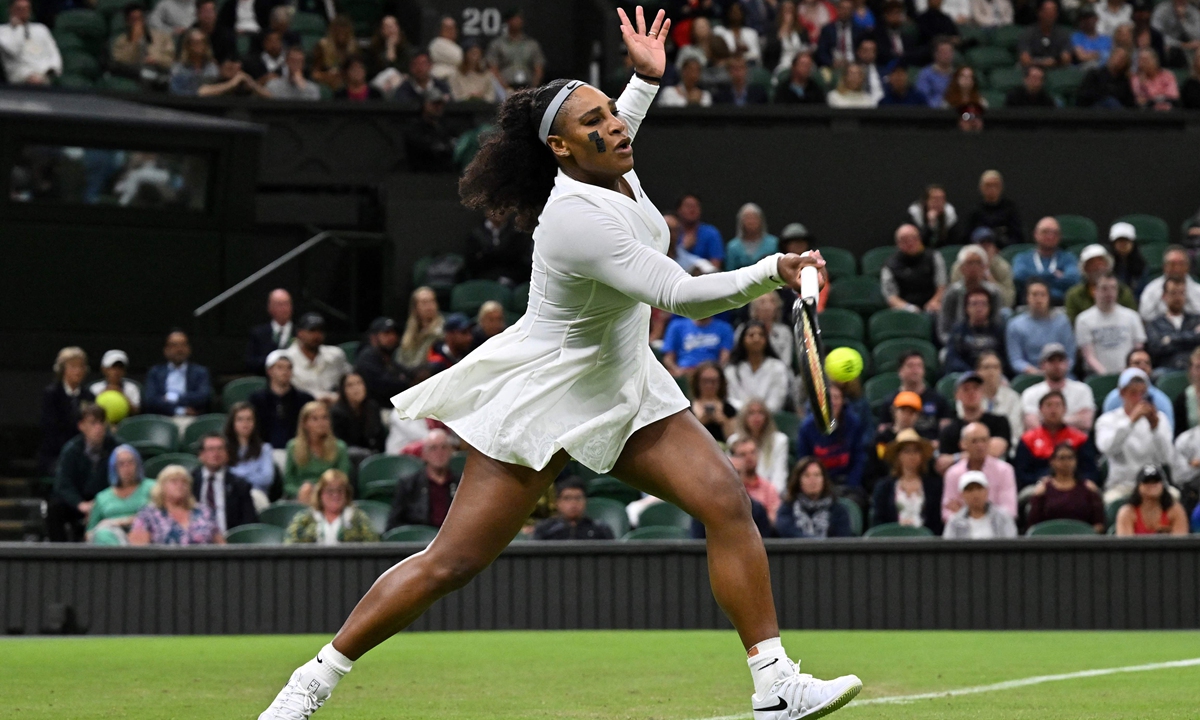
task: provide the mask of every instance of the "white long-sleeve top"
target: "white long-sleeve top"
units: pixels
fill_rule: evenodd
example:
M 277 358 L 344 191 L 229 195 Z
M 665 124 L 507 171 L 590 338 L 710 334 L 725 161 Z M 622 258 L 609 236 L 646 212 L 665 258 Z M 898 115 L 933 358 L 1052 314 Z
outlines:
M 1104 486 L 1106 491 L 1113 490 L 1132 491 L 1136 483 L 1136 476 L 1141 467 L 1148 463 L 1171 468 L 1174 464 L 1175 454 L 1171 426 L 1164 413 L 1159 410 L 1157 428 L 1153 430 L 1145 417 L 1132 424 L 1123 406 L 1100 415 L 1095 426 L 1095 443 L 1097 448 L 1108 460 L 1108 476 Z
M 739 412 L 748 400 L 755 398 L 762 399 L 771 413 L 781 411 L 787 399 L 791 383 L 791 375 L 787 367 L 781 360 L 767 356 L 757 370 L 753 369 L 748 361 L 732 363 L 724 369 L 727 382 L 727 399 Z
M 25 84 L 30 77 L 51 73 L 62 74 L 62 59 L 56 43 L 49 29 L 41 23 L 32 22 L 16 25 L 10 22 L 0 26 L 0 53 L 8 82 L 12 84 Z

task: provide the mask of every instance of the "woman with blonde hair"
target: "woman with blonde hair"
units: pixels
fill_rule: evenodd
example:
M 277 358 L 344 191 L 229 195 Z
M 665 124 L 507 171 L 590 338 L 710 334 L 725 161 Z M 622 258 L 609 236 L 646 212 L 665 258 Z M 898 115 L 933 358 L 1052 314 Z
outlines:
M 131 545 L 163 544 L 168 545 L 223 544 L 225 540 L 210 509 L 206 506 L 196 502 L 192 494 L 192 478 L 187 469 L 180 465 L 168 465 L 159 474 L 154 486 L 150 491 L 150 504 L 144 507 L 136 516 L 128 538 Z
M 347 445 L 333 435 L 329 412 L 325 404 L 319 401 L 311 401 L 304 405 L 300 410 L 296 437 L 287 443 L 283 485 L 285 497 L 298 499 L 302 502 L 310 502 L 313 483 L 326 471 L 332 468 L 348 474 L 351 468 Z
M 785 492 L 788 478 L 789 440 L 787 436 L 778 430 L 773 417 L 765 402 L 758 398 L 752 398 L 746 402 L 734 420 L 734 432 L 729 438 L 728 443 L 731 447 L 737 440 L 748 437 L 756 441 L 758 449 L 758 473 L 769 480 L 782 496 Z
M 496 86 L 493 75 L 488 71 L 482 47 L 476 42 L 470 40 L 466 45 L 462 60 L 449 77 L 449 81 L 452 96 L 455 101 L 477 100 L 489 103 L 497 102 Z
M 324 545 L 333 545 L 343 542 L 374 542 L 379 540 L 379 535 L 375 531 L 366 513 L 353 505 L 353 489 L 348 477 L 343 471 L 330 469 L 322 473 L 313 490 L 310 502 L 311 511 L 297 513 L 287 529 L 285 543 L 312 543 Z
M 828 105 L 833 108 L 875 108 L 878 102 L 866 89 L 866 72 L 863 66 L 854 62 L 845 68 L 835 89 L 828 94 L 827 99 Z
M 81 403 L 94 401 L 94 396 L 83 383 L 89 371 L 87 354 L 79 347 L 71 346 L 60 349 L 53 366 L 55 381 L 43 389 L 41 425 L 42 441 L 39 451 L 39 472 L 44 475 L 53 475 L 63 446 L 78 434 L 79 408 Z
M 444 319 L 439 309 L 435 292 L 426 286 L 416 288 L 411 295 L 408 318 L 395 359 L 397 363 L 408 369 L 417 368 L 426 361 L 429 351 L 443 332 Z
M 312 54 L 312 79 L 334 91 L 341 89 L 343 84 L 342 66 L 347 58 L 358 55 L 358 49 L 354 35 L 353 21 L 347 15 L 338 15 L 329 23 L 327 34 L 319 40 Z

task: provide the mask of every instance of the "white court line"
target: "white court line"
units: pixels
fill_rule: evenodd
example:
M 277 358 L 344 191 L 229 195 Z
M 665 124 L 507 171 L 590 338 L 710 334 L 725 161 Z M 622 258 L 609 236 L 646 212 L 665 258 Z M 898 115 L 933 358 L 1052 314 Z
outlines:
M 1080 671 L 1060 674 L 1036 676 L 992 684 L 911 695 L 879 697 L 854 701 L 844 709 L 868 705 L 885 704 L 905 704 L 917 701 L 959 696 L 1011 689 L 1053 682 L 1125 673 L 1144 672 L 1165 669 L 1200 666 L 1200 658 L 1189 659 L 1148 664 Z M 752 717 L 751 713 L 706 718 L 703 720 L 744 720 Z

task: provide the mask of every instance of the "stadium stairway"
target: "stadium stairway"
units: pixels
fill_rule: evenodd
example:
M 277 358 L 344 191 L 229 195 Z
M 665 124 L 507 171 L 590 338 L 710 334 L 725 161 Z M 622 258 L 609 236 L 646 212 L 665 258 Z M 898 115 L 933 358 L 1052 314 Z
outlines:
M 29 480 L 22 478 L 0 477 L 0 542 L 13 541 L 36 541 L 44 538 L 46 505 L 45 501 L 33 496 Z

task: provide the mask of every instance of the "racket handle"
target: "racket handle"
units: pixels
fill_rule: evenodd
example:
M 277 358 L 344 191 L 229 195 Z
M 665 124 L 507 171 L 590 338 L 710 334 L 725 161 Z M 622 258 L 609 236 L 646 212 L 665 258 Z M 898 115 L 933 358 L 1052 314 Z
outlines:
M 817 298 L 819 294 L 819 270 L 815 267 L 807 266 L 802 268 L 800 273 L 801 297 L 806 298 Z

